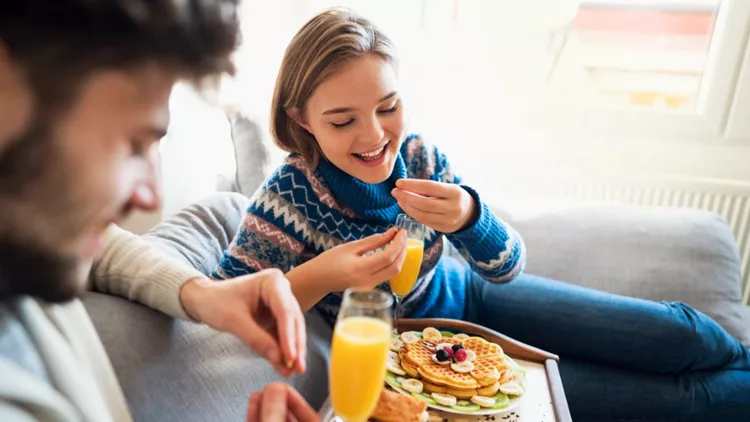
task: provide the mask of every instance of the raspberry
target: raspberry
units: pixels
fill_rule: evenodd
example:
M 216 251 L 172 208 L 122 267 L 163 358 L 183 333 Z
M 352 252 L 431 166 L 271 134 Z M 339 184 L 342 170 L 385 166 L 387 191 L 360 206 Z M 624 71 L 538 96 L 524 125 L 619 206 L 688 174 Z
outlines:
M 467 352 L 464 350 L 466 349 L 459 349 L 459 350 L 455 352 L 454 356 L 457 361 L 460 362 L 464 362 L 467 358 Z

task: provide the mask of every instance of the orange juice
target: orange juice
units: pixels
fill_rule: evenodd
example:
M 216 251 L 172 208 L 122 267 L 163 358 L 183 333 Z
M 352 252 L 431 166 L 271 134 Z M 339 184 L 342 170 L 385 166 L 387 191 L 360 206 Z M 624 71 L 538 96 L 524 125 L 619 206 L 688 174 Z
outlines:
M 391 336 L 391 328 L 389 323 L 375 318 L 357 316 L 343 319 L 336 324 L 332 345 L 331 355 L 330 394 L 335 414 L 348 422 L 363 422 L 367 420 L 377 404 L 383 386 L 387 355 Z
M 407 252 L 405 260 L 403 264 L 401 272 L 390 280 L 390 286 L 393 293 L 399 297 L 404 297 L 410 293 L 416 283 L 423 259 L 424 241 L 413 239 L 407 239 Z

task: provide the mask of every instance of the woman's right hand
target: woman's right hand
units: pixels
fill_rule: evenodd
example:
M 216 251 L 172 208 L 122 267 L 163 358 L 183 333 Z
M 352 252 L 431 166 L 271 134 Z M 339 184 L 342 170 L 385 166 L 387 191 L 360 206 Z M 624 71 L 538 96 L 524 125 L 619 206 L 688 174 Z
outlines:
M 310 261 L 320 269 L 328 284 L 327 291 L 342 291 L 350 287 L 372 288 L 390 279 L 400 272 L 407 253 L 406 240 L 407 235 L 405 231 L 393 228 L 384 233 L 375 235 L 356 241 L 340 245 L 327 251 Z M 382 246 L 386 249 L 379 250 Z

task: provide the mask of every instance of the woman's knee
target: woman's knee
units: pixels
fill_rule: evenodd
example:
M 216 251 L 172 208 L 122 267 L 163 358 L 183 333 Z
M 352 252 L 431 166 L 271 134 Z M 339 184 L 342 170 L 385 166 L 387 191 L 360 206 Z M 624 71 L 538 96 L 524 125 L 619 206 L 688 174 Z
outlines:
M 732 337 L 712 319 L 681 302 L 662 302 L 663 306 L 667 307 L 675 320 L 669 331 L 665 333 L 665 340 L 679 347 L 688 359 L 687 367 L 683 370 L 698 370 L 725 367 L 740 358 L 741 346 L 737 340 Z

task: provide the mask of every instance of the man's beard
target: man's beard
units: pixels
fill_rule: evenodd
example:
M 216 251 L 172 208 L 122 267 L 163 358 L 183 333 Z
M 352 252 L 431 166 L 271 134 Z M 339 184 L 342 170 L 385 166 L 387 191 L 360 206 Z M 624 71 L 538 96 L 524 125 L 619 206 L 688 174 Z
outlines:
M 49 125 L 37 120 L 26 133 L 12 143 L 6 151 L 0 151 L 0 209 L 6 208 L 0 216 L 0 302 L 24 295 L 29 295 L 50 302 L 67 302 L 81 293 L 80 264 L 76 256 L 67 256 L 47 245 L 55 245 L 55 241 L 64 239 L 45 238 L 45 230 L 40 228 L 60 224 L 67 225 L 71 230 L 77 221 L 65 221 L 64 216 L 71 212 L 68 201 L 70 174 L 62 170 L 59 153 L 54 146 Z M 19 203 L 34 211 L 31 215 L 18 212 Z M 49 207 L 50 202 L 60 207 L 58 213 Z
M 78 260 L 74 257 L 64 257 L 55 252 L 46 251 L 24 242 L 14 242 L 7 239 L 0 239 L 0 301 L 20 296 L 27 295 L 52 303 L 69 301 L 78 296 L 81 292 L 83 285 L 78 278 L 80 274 Z

